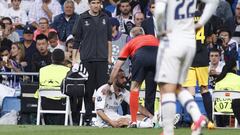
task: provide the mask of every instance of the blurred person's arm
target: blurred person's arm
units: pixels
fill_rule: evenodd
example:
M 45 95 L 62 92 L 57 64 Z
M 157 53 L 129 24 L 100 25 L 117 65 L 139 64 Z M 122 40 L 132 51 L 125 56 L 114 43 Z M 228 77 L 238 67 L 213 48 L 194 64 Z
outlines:
M 110 41 L 108 41 L 108 63 L 111 64 L 112 64 L 112 42 Z
M 42 7 L 43 10 L 47 15 L 51 23 L 53 15 L 52 11 L 48 8 L 48 4 L 44 2 L 43 2 L 41 7 Z
M 204 9 L 199 21 L 196 23 L 195 28 L 198 29 L 202 27 L 203 27 L 213 14 L 216 10 L 219 3 L 219 0 L 200 0 L 205 3 L 207 4 L 205 5 Z
M 154 24 L 157 24 L 158 34 L 158 35 L 162 35 L 160 34 L 164 33 L 163 28 L 162 30 L 164 19 L 165 13 L 167 6 L 167 2 L 168 4 L 167 0 L 155 0 L 155 5 L 154 16 L 156 19 L 156 23 Z
M 146 108 L 139 104 L 139 112 L 143 115 L 150 118 L 153 118 L 153 116 Z

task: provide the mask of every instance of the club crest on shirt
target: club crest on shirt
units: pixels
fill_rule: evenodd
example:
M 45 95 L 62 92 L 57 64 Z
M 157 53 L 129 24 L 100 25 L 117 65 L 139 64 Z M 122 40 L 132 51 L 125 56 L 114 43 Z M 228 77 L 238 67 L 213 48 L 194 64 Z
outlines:
M 106 20 L 104 18 L 102 22 L 104 26 L 105 24 L 106 26 Z
M 99 102 L 103 100 L 102 99 L 99 95 L 99 97 L 97 97 L 97 101 Z
M 88 21 L 85 21 L 85 26 L 89 26 L 90 25 Z

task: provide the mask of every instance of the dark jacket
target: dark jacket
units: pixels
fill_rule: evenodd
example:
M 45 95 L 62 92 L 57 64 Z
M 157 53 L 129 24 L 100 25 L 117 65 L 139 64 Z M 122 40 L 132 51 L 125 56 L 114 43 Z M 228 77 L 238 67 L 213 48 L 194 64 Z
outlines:
M 153 17 L 152 17 L 145 19 L 142 23 L 142 27 L 144 30 L 145 34 L 150 34 L 154 36 L 155 36 L 154 26 Z
M 62 41 L 66 41 L 67 37 L 72 33 L 72 31 L 74 24 L 78 17 L 78 15 L 74 13 L 70 18 L 68 22 L 65 18 L 65 13 L 64 13 L 57 15 L 54 19 L 53 24 L 52 22 L 52 27 L 57 31 L 59 38 Z
M 76 49 L 80 48 L 80 57 L 82 62 L 99 61 L 107 61 L 108 59 L 108 41 L 112 41 L 111 25 L 109 21 L 109 17 L 104 13 L 101 12 L 98 16 L 91 16 L 88 11 L 87 11 L 82 14 L 79 17 L 74 26 L 73 31 L 74 40 L 74 44 L 73 48 Z

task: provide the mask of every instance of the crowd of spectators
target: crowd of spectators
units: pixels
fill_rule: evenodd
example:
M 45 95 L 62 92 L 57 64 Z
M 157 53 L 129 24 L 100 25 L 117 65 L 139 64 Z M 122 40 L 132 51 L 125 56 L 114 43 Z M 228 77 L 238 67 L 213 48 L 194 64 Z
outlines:
M 79 17 L 90 10 L 89 0 L 5 0 L 0 0 L 0 64 L 1 72 L 39 72 L 40 68 L 51 64 L 51 54 L 56 49 L 62 49 L 65 53 L 65 65 L 71 68 L 73 61 L 73 57 L 72 52 L 75 40 L 72 34 L 73 28 Z M 240 53 L 239 45 L 240 41 L 240 2 L 237 0 L 221 0 L 220 4 L 217 10 L 208 23 L 209 28 L 205 31 L 206 35 L 205 40 L 209 50 L 210 63 L 209 74 L 211 87 L 214 88 L 216 76 L 219 75 L 224 64 L 231 60 L 235 60 L 239 71 Z M 136 26 L 142 26 L 146 34 L 151 34 L 157 37 L 157 29 L 154 23 L 155 19 L 153 15 L 154 7 L 154 0 L 102 0 L 101 12 L 108 15 L 110 24 L 112 27 L 111 31 L 112 39 L 112 61 L 108 60 L 108 64 L 112 64 L 116 60 L 119 53 L 124 44 L 130 40 L 131 36 L 129 33 L 132 28 Z M 146 76 L 146 88 L 148 91 L 152 91 L 156 90 L 156 85 L 152 80 L 148 80 Z M 128 65 L 131 61 L 127 61 L 123 69 L 129 80 L 130 78 Z M 154 106 L 151 101 L 151 105 L 145 104 L 150 112 L 153 113 Z M 155 95 L 150 94 L 154 92 L 148 92 L 147 97 L 151 97 L 150 101 L 154 100 Z M 77 50 L 77 59 L 73 62 L 80 62 L 80 57 Z M 8 84 L 7 79 L 2 77 L 2 83 Z M 86 20 L 83 25 L 89 25 Z M 96 27 L 103 27 L 99 25 Z M 23 78 L 26 80 L 30 78 Z

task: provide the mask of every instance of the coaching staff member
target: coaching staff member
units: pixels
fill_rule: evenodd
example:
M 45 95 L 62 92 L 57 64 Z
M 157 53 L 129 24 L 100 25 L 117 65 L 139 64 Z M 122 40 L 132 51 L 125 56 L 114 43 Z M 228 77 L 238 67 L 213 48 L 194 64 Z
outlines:
M 124 63 L 125 60 L 129 57 L 130 57 L 132 64 L 132 78 L 130 90 L 130 108 L 131 120 L 130 127 L 136 127 L 138 107 L 138 105 L 139 89 L 143 80 L 145 79 L 146 75 L 150 72 L 154 72 L 154 73 L 152 77 L 153 79 L 155 74 L 156 58 L 158 47 L 159 42 L 157 38 L 156 38 L 152 35 L 144 35 L 144 31 L 142 27 L 134 27 L 130 32 L 130 36 L 134 38 L 128 42 L 121 51 L 117 61 L 112 70 L 110 77 L 106 86 L 105 90 L 109 89 L 116 77 L 119 70 Z
M 81 61 L 88 71 L 89 76 L 88 80 L 86 84 L 86 91 L 84 99 L 86 112 L 85 115 L 85 125 L 89 126 L 91 122 L 92 113 L 93 107 L 92 97 L 94 90 L 99 88 L 102 85 L 106 83 L 108 78 L 107 73 L 108 67 L 108 63 L 111 63 L 112 52 L 111 39 L 112 41 L 111 29 L 111 25 L 108 17 L 105 13 L 101 12 L 101 6 L 102 0 L 88 0 L 90 8 L 91 9 L 81 14 L 78 19 L 75 23 L 73 29 L 74 42 L 73 49 L 73 64 L 76 63 L 77 52 L 79 48 L 80 53 L 80 57 Z

